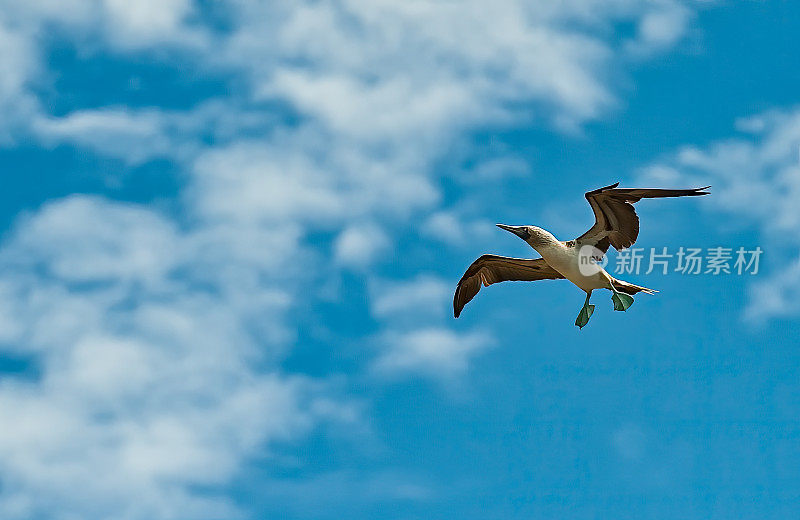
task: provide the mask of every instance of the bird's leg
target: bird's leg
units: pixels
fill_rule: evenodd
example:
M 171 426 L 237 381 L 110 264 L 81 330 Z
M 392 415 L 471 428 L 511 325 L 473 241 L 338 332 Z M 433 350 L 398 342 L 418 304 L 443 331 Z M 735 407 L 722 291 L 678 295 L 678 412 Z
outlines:
M 583 328 L 588 322 L 594 310 L 595 306 L 589 304 L 590 297 L 591 295 L 591 291 L 588 291 L 586 299 L 584 305 L 579 313 L 575 323 L 579 328 Z
M 623 293 L 619 293 L 615 288 L 613 282 L 609 282 L 612 292 L 612 301 L 614 304 L 614 311 L 626 311 L 634 302 L 634 298 L 629 295 Z

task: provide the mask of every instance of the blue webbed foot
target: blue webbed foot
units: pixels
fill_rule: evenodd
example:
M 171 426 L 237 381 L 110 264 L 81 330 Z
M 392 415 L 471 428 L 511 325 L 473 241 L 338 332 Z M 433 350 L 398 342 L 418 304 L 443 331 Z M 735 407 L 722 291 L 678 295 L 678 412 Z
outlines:
M 634 302 L 634 298 L 629 295 L 621 293 L 614 292 L 612 296 L 612 300 L 614 304 L 614 311 L 626 311 Z
M 595 305 L 586 304 L 581 310 L 574 324 L 580 328 L 582 328 L 588 324 L 590 318 L 594 311 Z

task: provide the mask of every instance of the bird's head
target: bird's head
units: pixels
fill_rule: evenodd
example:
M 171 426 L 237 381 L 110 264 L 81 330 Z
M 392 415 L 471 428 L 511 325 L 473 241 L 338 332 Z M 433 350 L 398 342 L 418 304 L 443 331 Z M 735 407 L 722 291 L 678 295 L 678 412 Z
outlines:
M 537 226 L 512 226 L 501 224 L 497 224 L 498 227 L 514 234 L 521 238 L 534 248 L 555 242 L 557 239 L 549 232 Z

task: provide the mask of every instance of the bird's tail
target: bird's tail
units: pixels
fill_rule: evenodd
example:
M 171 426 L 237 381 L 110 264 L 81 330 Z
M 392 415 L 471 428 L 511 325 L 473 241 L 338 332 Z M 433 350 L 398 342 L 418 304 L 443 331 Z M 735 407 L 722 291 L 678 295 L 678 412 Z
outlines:
M 647 294 L 654 294 L 659 291 L 637 285 L 617 279 L 613 279 L 613 285 L 618 291 L 626 294 L 633 295 L 639 292 L 644 292 Z

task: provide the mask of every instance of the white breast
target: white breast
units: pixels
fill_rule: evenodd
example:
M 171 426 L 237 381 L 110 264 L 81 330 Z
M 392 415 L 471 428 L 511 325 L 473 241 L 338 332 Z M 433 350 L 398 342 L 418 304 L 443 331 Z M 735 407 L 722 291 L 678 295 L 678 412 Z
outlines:
M 565 246 L 560 242 L 543 247 L 539 252 L 547 263 L 567 279 L 585 291 L 609 287 L 609 276 L 599 265 L 586 263 L 586 258 L 582 259 L 578 248 Z

